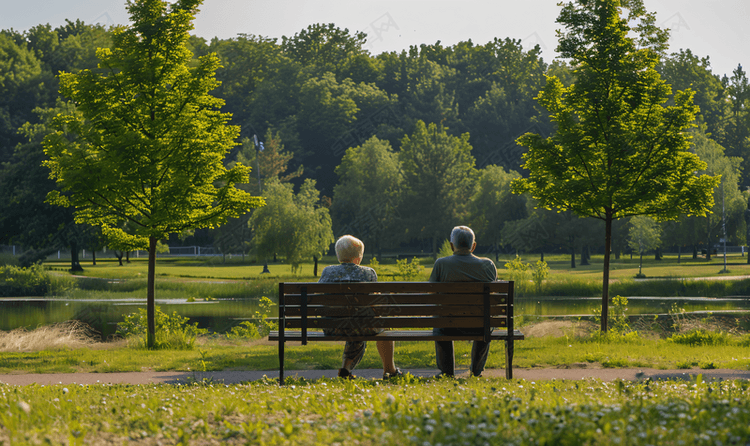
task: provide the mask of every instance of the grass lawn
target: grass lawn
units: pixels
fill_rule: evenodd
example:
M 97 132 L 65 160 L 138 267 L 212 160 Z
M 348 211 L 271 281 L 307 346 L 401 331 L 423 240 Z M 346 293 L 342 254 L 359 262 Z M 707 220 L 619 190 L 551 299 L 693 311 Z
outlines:
M 745 381 L 704 382 L 700 377 L 694 381 L 601 382 L 596 380 L 530 382 L 522 380 L 486 379 L 415 379 L 409 375 L 394 382 L 328 379 L 314 381 L 290 380 L 284 388 L 269 380 L 231 386 L 204 382 L 182 385 L 131 386 L 123 385 L 0 387 L 0 442 L 12 444 L 214 444 L 329 445 L 333 444 L 388 445 L 567 444 L 688 444 L 692 445 L 745 444 L 750 438 L 750 384 Z

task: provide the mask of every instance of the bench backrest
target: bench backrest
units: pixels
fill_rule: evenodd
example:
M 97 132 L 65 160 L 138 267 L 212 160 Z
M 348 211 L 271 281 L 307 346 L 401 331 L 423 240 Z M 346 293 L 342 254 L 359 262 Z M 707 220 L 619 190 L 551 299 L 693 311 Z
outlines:
M 485 283 L 475 282 L 434 283 L 426 282 L 329 283 L 279 283 L 279 330 L 283 333 L 284 328 L 301 329 L 304 344 L 308 328 L 324 329 L 329 328 L 343 329 L 360 328 L 438 328 L 451 327 L 484 328 L 485 339 L 489 340 L 491 329 L 496 327 L 507 328 L 509 333 L 513 331 L 513 282 L 502 282 Z

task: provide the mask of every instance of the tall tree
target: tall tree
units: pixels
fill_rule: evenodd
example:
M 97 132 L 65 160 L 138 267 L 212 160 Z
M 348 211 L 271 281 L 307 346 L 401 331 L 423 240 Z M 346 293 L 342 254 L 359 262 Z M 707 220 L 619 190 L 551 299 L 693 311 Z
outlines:
M 673 219 L 684 213 L 704 215 L 713 205 L 712 193 L 720 178 L 694 174 L 706 166 L 695 154 L 689 152 L 690 136 L 686 131 L 694 120 L 698 108 L 692 103 L 692 91 L 676 92 L 673 106 L 664 106 L 672 90 L 654 69 L 665 48 L 669 33 L 654 26 L 655 16 L 645 10 L 642 0 L 579 0 L 563 4 L 558 21 L 567 29 L 558 32 L 560 57 L 570 58 L 575 69 L 576 82 L 567 88 L 555 77 L 550 77 L 538 97 L 540 104 L 547 109 L 556 125 L 556 132 L 547 139 L 529 132 L 518 140 L 530 150 L 523 157 L 531 176 L 514 181 L 514 191 L 531 193 L 543 207 L 554 207 L 605 221 L 605 231 L 601 330 L 607 331 L 609 269 L 613 221 L 627 216 L 651 215 L 664 220 Z
M 202 0 L 179 0 L 172 4 L 159 0 L 135 0 L 127 4 L 133 26 L 119 28 L 114 32 L 112 49 L 99 49 L 99 71 L 84 70 L 76 74 L 66 73 L 60 76 L 60 92 L 78 105 L 76 113 L 55 117 L 57 132 L 46 137 L 44 142 L 49 159 L 46 163 L 63 192 L 51 191 L 47 200 L 58 205 L 75 207 L 75 221 L 101 226 L 107 238 L 148 240 L 149 252 L 148 283 L 148 347 L 154 347 L 154 304 L 155 258 L 157 241 L 187 229 L 215 226 L 261 205 L 262 200 L 236 188 L 235 183 L 248 182 L 249 168 L 238 164 L 228 171 L 223 164 L 224 155 L 234 146 L 240 129 L 227 125 L 229 115 L 217 111 L 224 102 L 208 94 L 216 87 L 215 72 L 219 65 L 218 58 L 213 54 L 202 57 L 195 68 L 190 68 L 192 54 L 187 48 L 192 22 Z M 122 220 L 130 221 L 135 229 L 135 234 L 127 234 L 120 227 Z
M 410 238 L 432 241 L 432 252 L 436 257 L 438 248 L 438 241 L 443 240 L 450 229 L 466 217 L 467 206 L 476 174 L 475 160 L 471 153 L 468 132 L 458 137 L 448 135 L 446 127 L 432 123 L 428 126 L 419 120 L 413 133 L 403 138 L 399 158 L 402 164 L 405 181 L 405 190 L 401 213 Z
M 373 248 L 369 252 L 381 256 L 383 243 L 398 240 L 397 233 L 392 226 L 398 218 L 397 209 L 404 182 L 398 157 L 388 142 L 372 137 L 360 146 L 353 147 L 348 149 L 336 171 L 339 177 L 339 183 L 334 189 L 332 212 L 337 225 L 337 235 L 353 234 Z

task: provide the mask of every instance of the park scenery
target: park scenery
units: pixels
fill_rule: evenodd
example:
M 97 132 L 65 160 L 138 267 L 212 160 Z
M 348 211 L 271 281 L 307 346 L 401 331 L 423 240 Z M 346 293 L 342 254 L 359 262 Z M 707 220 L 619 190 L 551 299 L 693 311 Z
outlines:
M 69 20 L 64 26 L 0 32 L 0 444 L 362 444 L 474 445 L 495 444 L 750 445 L 750 84 L 740 64 L 729 77 L 713 74 L 708 56 L 669 47 L 669 30 L 660 28 L 646 0 L 576 0 L 559 3 L 557 59 L 543 61 L 539 47 L 524 49 L 520 41 L 500 36 L 487 43 L 414 45 L 409 51 L 370 54 L 364 33 L 318 23 L 280 40 L 248 34 L 209 41 L 190 34 L 202 0 L 128 0 L 129 25 L 107 27 Z M 471 341 L 455 341 L 456 376 L 439 376 L 433 341 L 396 341 L 395 362 L 404 374 L 380 379 L 382 362 L 372 341 L 352 379 L 339 378 L 344 342 L 283 343 L 285 380 L 280 379 L 279 343 L 268 339 L 279 328 L 279 284 L 318 281 L 325 267 L 339 264 L 333 243 L 347 233 L 365 242 L 361 265 L 374 269 L 379 282 L 428 282 L 437 259 L 453 256 L 451 229 L 468 224 L 476 235 L 475 255 L 487 258 L 514 295 L 512 309 L 498 314 L 524 336 L 511 347 L 513 378 L 506 377 L 506 342 L 493 340 L 483 375 L 470 376 Z M 165 382 L 147 378 L 163 372 L 173 376 Z

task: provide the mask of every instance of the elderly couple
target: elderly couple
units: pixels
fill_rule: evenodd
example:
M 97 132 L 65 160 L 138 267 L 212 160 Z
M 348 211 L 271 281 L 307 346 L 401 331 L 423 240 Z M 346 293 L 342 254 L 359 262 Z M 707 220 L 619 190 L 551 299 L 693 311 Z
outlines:
M 477 257 L 472 253 L 476 247 L 475 236 L 472 230 L 466 226 L 457 226 L 451 231 L 450 242 L 454 255 L 438 259 L 435 263 L 430 278 L 430 282 L 491 282 L 497 280 L 497 272 L 494 263 L 490 259 Z M 336 241 L 335 249 L 340 265 L 325 267 L 318 282 L 377 282 L 377 274 L 372 268 L 359 266 L 364 254 L 364 243 L 351 235 L 344 235 Z M 366 342 L 346 342 L 343 357 L 343 364 L 338 373 L 338 377 L 353 378 L 352 371 L 364 356 Z M 394 341 L 376 341 L 377 347 L 383 366 L 383 380 L 404 374 L 394 363 Z M 437 365 L 442 375 L 454 376 L 454 356 L 453 341 L 435 341 Z M 489 352 L 489 342 L 474 341 L 471 356 L 471 375 L 480 376 L 484 368 Z M 325 333 L 331 335 L 371 335 L 383 331 L 374 329 L 354 330 L 325 329 Z M 481 329 L 455 328 L 434 328 L 434 334 L 481 334 Z

